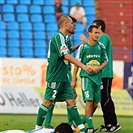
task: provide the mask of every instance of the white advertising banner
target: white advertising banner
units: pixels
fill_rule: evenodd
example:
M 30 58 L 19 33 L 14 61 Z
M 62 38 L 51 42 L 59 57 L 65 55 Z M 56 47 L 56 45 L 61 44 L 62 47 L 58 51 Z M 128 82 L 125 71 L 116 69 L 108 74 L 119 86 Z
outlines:
M 0 83 L 1 85 L 5 84 L 9 85 L 26 85 L 39 86 L 43 86 L 45 83 L 45 76 L 47 61 L 44 59 L 35 59 L 17 58 L 3 58 L 5 59 L 0 59 L 0 64 L 1 78 Z
M 19 85 L 21 86 L 17 85 L 3 85 L 2 87 L 2 91 L 0 91 L 0 113 L 13 113 L 18 114 L 16 113 L 27 114 L 36 114 L 37 112 L 37 110 L 39 106 L 42 101 L 37 94 L 33 88 L 33 87 L 27 85 L 25 86 Z
M 14 58 L 3 58 L 5 59 L 0 59 L 0 74 L 1 72 L 0 79 L 0 113 L 31 114 L 36 114 L 39 106 L 42 102 L 45 89 L 46 85 L 46 78 L 47 60 L 45 59 L 36 59 Z M 132 106 L 132 100 L 127 91 L 123 89 L 123 77 L 124 63 L 121 61 L 115 61 L 113 62 L 114 68 L 114 77 L 112 85 L 112 93 L 113 97 L 116 107 L 116 112 L 121 115 L 129 115 L 131 114 Z M 84 105 L 82 97 L 80 77 L 78 76 L 79 79 L 77 83 L 77 91 L 78 95 L 77 100 L 77 104 L 80 114 L 84 114 Z M 66 104 L 62 103 L 57 103 L 55 107 L 54 113 L 57 114 L 66 114 Z M 101 109 L 99 106 L 95 114 L 100 115 L 102 115 Z M 127 103 L 126 104 L 127 106 L 125 111 L 125 98 Z M 122 100 L 117 100 L 120 99 Z

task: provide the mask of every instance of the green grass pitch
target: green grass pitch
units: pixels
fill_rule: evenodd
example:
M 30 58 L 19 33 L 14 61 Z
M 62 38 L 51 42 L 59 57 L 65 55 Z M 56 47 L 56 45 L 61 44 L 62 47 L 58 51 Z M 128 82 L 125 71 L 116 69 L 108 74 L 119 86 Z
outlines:
M 26 131 L 34 129 L 36 119 L 36 115 L 20 114 L 0 114 L 0 131 L 6 130 L 17 129 Z M 133 133 L 133 117 L 128 117 L 118 116 L 117 118 L 122 128 L 120 132 L 119 130 L 119 133 Z M 67 116 L 65 115 L 53 115 L 52 122 L 52 124 L 51 125 L 55 127 L 62 122 L 67 122 Z M 95 128 L 99 128 L 101 124 L 102 125 L 103 124 L 103 120 L 102 116 L 95 116 L 94 114 L 93 119 L 93 120 Z

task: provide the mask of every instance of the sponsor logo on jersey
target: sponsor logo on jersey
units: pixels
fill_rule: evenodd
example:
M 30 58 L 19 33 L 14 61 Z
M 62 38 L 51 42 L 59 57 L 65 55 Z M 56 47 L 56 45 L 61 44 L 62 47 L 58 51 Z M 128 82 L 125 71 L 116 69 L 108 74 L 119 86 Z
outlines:
M 87 63 L 87 65 L 88 65 L 93 69 L 97 68 L 100 64 L 97 60 L 92 60 Z

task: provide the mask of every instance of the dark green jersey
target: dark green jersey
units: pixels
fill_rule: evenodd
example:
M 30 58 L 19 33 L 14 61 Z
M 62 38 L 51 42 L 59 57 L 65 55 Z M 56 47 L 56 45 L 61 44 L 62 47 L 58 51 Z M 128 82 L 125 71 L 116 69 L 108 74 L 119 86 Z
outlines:
M 94 68 L 95 68 L 100 65 L 105 61 L 109 61 L 108 60 L 104 46 L 104 45 L 98 43 L 98 42 L 93 46 L 89 44 L 86 42 L 80 46 L 77 54 L 76 58 L 80 60 L 83 64 L 88 65 L 93 69 Z M 91 79 L 92 81 L 98 85 L 101 85 L 101 77 L 102 79 L 101 71 L 97 72 L 99 73 L 93 74 L 89 74 L 85 71 L 82 69 L 81 68 L 80 75 L 82 77 L 87 77 Z
M 101 42 L 105 47 L 109 62 L 108 60 L 108 63 L 106 67 L 102 69 L 102 78 L 113 78 L 113 69 L 112 54 L 112 43 L 110 38 L 107 34 L 103 34 L 100 38 L 99 36 L 98 42 Z
M 70 52 L 67 45 L 66 44 L 66 37 L 60 32 L 59 32 L 55 34 L 50 41 L 48 53 L 48 64 L 46 78 L 47 82 L 64 82 L 68 81 L 67 72 L 68 74 L 68 61 L 64 59 L 64 54 L 70 54 Z
M 72 43 L 69 36 L 66 36 L 66 45 L 67 45 L 71 55 L 72 52 Z M 71 64 L 72 63 L 68 62 L 68 69 L 71 70 Z

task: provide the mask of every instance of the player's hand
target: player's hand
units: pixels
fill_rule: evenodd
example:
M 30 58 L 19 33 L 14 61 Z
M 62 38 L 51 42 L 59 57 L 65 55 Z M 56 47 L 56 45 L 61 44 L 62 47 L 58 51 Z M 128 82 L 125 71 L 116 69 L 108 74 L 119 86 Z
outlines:
M 93 69 L 89 66 L 85 66 L 83 69 L 88 73 L 93 73 Z
M 76 85 L 76 80 L 72 80 L 71 83 L 72 89 L 75 89 Z
M 93 73 L 95 73 L 95 74 L 99 72 L 101 69 L 100 65 L 99 67 L 93 69 Z
M 87 42 L 87 37 L 85 35 L 81 34 L 80 36 L 80 40 L 84 41 L 82 42 Z

